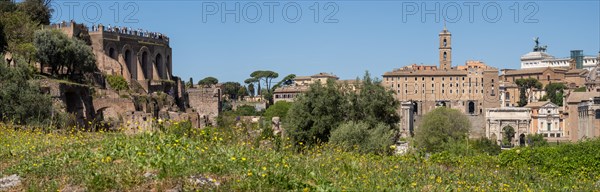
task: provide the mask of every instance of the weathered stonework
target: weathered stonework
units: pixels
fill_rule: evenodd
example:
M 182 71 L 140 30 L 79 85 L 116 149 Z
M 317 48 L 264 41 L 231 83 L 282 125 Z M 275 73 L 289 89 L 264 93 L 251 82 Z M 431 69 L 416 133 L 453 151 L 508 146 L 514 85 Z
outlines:
M 187 90 L 188 98 L 190 107 L 194 109 L 199 115 L 200 119 L 200 127 L 211 126 L 209 125 L 216 126 L 217 124 L 217 118 L 220 113 L 221 109 L 221 92 L 220 88 L 216 87 L 209 87 L 207 88 L 192 88 Z
M 530 134 L 531 114 L 531 109 L 522 107 L 503 107 L 501 108 L 494 108 L 486 109 L 486 117 L 485 124 L 486 122 L 485 136 L 490 139 L 498 142 L 496 143 L 501 144 L 504 137 L 505 131 L 504 129 L 508 127 L 512 127 L 515 133 L 514 138 L 508 142 L 514 145 L 520 144 L 521 145 L 525 145 L 526 143 L 525 139 L 526 135 Z
M 40 82 L 42 91 L 49 94 L 53 100 L 54 109 L 58 109 L 58 111 L 73 114 L 73 119 L 78 126 L 82 126 L 86 125 L 88 121 L 93 121 L 95 117 L 95 110 L 93 105 L 91 92 L 91 88 L 85 85 L 63 82 L 55 80 L 48 79 L 44 79 Z

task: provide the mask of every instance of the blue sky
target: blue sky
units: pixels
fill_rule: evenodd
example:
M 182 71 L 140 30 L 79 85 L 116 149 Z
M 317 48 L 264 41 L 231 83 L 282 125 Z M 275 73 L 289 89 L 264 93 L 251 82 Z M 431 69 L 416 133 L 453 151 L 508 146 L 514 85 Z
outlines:
M 423 1 L 271 1 L 164 1 L 160 0 L 142 1 L 77 1 L 59 0 L 51 4 L 57 11 L 52 18 L 53 23 L 71 19 L 85 23 L 98 23 L 141 28 L 166 34 L 170 37 L 173 51 L 173 73 L 186 81 L 192 76 L 195 82 L 206 76 L 216 76 L 221 82 L 230 81 L 243 82 L 253 70 L 272 70 L 278 72 L 282 78 L 288 74 L 311 75 L 320 72 L 329 72 L 337 75 L 342 79 L 353 79 L 364 74 L 366 70 L 379 77 L 385 72 L 414 63 L 438 65 L 438 34 L 443 28 L 445 17 L 447 29 L 453 34 L 453 66 L 462 65 L 467 60 L 479 60 L 499 68 L 519 68 L 519 56 L 531 51 L 534 44 L 533 37 L 539 37 L 541 45 L 548 45 L 548 53 L 558 57 L 568 57 L 571 49 L 583 49 L 585 55 L 597 55 L 600 50 L 600 1 Z

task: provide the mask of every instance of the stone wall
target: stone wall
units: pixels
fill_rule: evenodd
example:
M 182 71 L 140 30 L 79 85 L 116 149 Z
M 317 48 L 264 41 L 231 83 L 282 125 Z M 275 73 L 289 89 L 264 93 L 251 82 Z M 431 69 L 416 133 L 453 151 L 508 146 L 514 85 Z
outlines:
M 217 118 L 220 113 L 221 109 L 221 92 L 219 88 L 213 88 L 192 88 L 187 90 L 188 98 L 190 107 L 194 109 L 202 120 L 200 127 L 210 125 L 217 126 Z
M 53 108 L 59 111 L 68 113 L 73 114 L 73 121 L 79 126 L 86 126 L 88 121 L 93 121 L 95 117 L 95 112 L 92 100 L 91 92 L 91 88 L 85 85 L 63 82 L 49 79 L 45 79 L 40 82 L 42 91 L 43 91 L 49 94 L 53 100 Z

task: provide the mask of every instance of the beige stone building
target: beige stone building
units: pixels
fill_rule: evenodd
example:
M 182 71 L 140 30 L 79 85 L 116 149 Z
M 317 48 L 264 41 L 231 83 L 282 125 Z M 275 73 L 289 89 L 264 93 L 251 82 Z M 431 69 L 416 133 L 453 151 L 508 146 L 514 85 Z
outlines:
M 566 97 L 563 114 L 564 118 L 564 125 L 565 129 L 564 131 L 567 138 L 572 141 L 577 141 L 586 138 L 591 138 L 600 136 L 600 92 L 594 92 L 570 92 Z
M 320 73 L 309 76 L 297 76 L 294 80 L 294 84 L 290 86 L 286 86 L 280 87 L 275 90 L 273 94 L 273 100 L 276 104 L 277 101 L 284 101 L 293 102 L 297 96 L 307 91 L 311 84 L 318 83 L 325 84 L 329 80 L 333 80 L 337 83 L 346 87 L 343 87 L 350 90 L 356 90 L 356 86 L 354 86 L 356 82 L 355 80 L 339 80 L 339 77 L 329 73 L 324 73 L 322 72 Z
M 170 46 L 168 37 L 160 33 L 139 29 L 133 29 L 126 27 L 113 27 L 100 25 L 89 27 L 74 22 L 51 24 L 48 28 L 58 29 L 69 36 L 82 39 L 90 44 L 96 57 L 98 69 L 104 74 L 111 75 L 118 75 L 123 76 L 129 83 L 138 84 L 147 93 L 162 91 L 169 92 L 182 93 L 183 91 L 178 84 L 180 80 L 172 75 L 172 50 Z
M 113 27 L 100 25 L 88 26 L 71 21 L 52 24 L 43 28 L 60 30 L 69 37 L 81 39 L 91 47 L 96 59 L 96 63 L 99 73 L 88 74 L 95 88 L 93 94 L 80 90 L 89 90 L 89 87 L 75 89 L 72 85 L 66 87 L 62 84 L 43 86 L 49 92 L 60 92 L 56 95 L 64 95 L 65 111 L 74 114 L 79 121 L 109 122 L 115 126 L 118 122 L 124 127 L 133 130 L 151 128 L 153 121 L 166 118 L 178 121 L 187 120 L 191 122 L 193 126 L 199 126 L 200 120 L 197 112 L 187 106 L 188 102 L 185 89 L 181 80 L 172 74 L 172 52 L 168 37 L 160 33 L 126 27 Z M 106 81 L 106 75 L 115 75 L 124 77 L 128 81 L 129 91 L 118 91 L 111 89 Z M 40 66 L 43 71 L 47 71 L 48 66 Z
M 406 116 L 415 115 L 415 118 L 408 118 L 416 122 L 419 117 L 434 109 L 439 106 L 443 106 L 453 108 L 463 112 L 469 116 L 473 125 L 472 136 L 483 136 L 484 129 L 483 118 L 485 109 L 499 107 L 498 78 L 498 69 L 487 65 L 480 61 L 468 61 L 462 66 L 452 66 L 452 48 L 451 33 L 445 28 L 439 35 L 439 66 L 429 65 L 418 65 L 414 64 L 390 71 L 383 74 L 383 85 L 394 92 L 396 99 L 403 103 L 408 102 L 412 103 L 411 112 L 407 114 L 400 109 L 401 116 Z M 405 121 L 401 123 L 400 129 L 413 130 L 411 123 Z
M 552 102 L 547 101 L 545 102 L 535 102 L 529 103 L 524 107 L 529 108 L 532 110 L 531 116 L 532 122 L 531 124 L 530 133 L 535 134 L 540 134 L 544 137 L 548 139 L 555 140 L 561 140 L 565 137 L 563 130 L 563 123 L 561 118 L 561 114 L 560 107 Z
M 501 70 L 500 79 L 501 80 L 500 87 L 501 89 L 506 91 L 504 96 L 506 101 L 505 106 L 518 106 L 520 92 L 515 80 L 530 78 L 537 79 L 542 85 L 542 89 L 528 89 L 527 94 L 528 102 L 538 102 L 545 94 L 544 87 L 550 83 L 564 83 L 568 88 L 573 89 L 583 86 L 585 82 L 585 78 L 590 71 L 583 69 L 573 69 L 558 67 L 547 67 L 543 68 L 532 68 L 515 70 L 511 69 L 505 69 Z

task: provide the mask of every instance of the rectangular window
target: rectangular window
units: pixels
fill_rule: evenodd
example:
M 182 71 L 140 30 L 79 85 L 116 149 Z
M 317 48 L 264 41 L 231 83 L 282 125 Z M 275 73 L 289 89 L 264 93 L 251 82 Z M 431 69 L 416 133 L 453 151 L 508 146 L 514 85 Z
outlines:
M 551 131 L 551 123 L 547 123 L 547 130 L 550 131 Z

